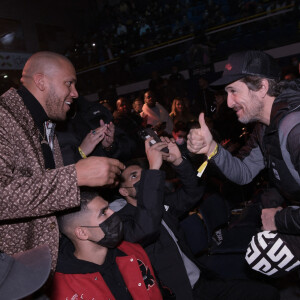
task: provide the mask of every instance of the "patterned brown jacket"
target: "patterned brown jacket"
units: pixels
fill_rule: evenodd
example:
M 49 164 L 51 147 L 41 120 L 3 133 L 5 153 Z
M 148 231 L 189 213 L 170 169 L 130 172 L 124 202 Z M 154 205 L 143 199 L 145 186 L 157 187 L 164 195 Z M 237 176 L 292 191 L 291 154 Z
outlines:
M 58 142 L 56 137 L 54 143 L 54 158 L 57 169 L 46 170 L 44 166 L 44 159 L 39 138 L 39 131 L 22 99 L 13 88 L 1 96 L 0 101 L 0 250 L 12 254 L 29 249 L 42 244 L 49 244 L 52 256 L 52 269 L 56 264 L 59 234 L 55 213 L 79 205 L 80 201 L 79 189 L 77 185 L 77 181 L 75 165 L 71 165 L 64 167 Z

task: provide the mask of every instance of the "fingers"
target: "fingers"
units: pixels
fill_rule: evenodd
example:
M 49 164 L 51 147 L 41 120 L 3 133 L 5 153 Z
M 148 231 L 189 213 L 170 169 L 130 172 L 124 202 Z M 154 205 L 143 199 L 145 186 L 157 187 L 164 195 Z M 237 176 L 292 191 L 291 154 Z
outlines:
M 193 153 L 198 153 L 199 151 L 199 155 L 201 150 L 201 149 L 205 148 L 207 145 L 203 139 L 199 139 L 201 140 L 188 140 L 187 143 L 187 147 L 189 151 Z
M 145 140 L 145 151 L 147 152 L 150 147 L 150 141 L 154 139 L 151 137 Z
M 158 143 L 154 140 L 154 139 L 153 137 L 149 137 L 149 138 L 145 140 L 145 149 L 146 151 L 149 150 L 150 147 L 152 147 Z
M 206 142 L 204 137 L 200 134 L 199 133 L 200 129 L 192 129 L 189 134 L 188 137 L 188 143 L 192 145 L 196 145 L 200 144 L 204 145 Z
M 202 136 L 200 130 L 201 132 L 202 128 L 200 129 L 191 129 L 189 135 L 188 133 L 187 147 L 190 152 L 197 153 L 203 148 L 207 146 L 206 139 Z M 200 116 L 199 119 L 200 121 Z M 205 124 L 204 126 L 206 126 Z
M 207 126 L 205 122 L 205 118 L 204 113 L 200 113 L 199 118 L 199 122 L 200 126 L 202 129 L 207 128 Z
M 111 130 L 114 130 L 115 128 L 115 126 L 113 122 L 111 122 L 108 124 L 108 128 Z
M 101 137 L 103 137 L 106 130 L 106 129 L 105 125 L 104 127 L 99 127 L 93 130 L 91 130 L 90 135 L 91 137 L 95 137 L 95 138 L 103 136 Z
M 79 161 L 75 164 L 77 175 L 77 181 L 79 186 L 102 186 L 115 183 L 118 179 L 118 177 L 121 173 L 121 171 L 125 168 L 124 164 L 116 159 L 109 158 L 103 157 L 92 157 L 94 156 L 86 158 L 88 159 L 83 159 Z
M 146 151 L 148 151 L 151 146 L 151 150 L 161 151 L 163 148 L 168 147 L 168 144 L 165 142 L 155 142 L 155 141 L 152 137 L 148 139 L 145 142 Z
M 277 228 L 275 222 L 275 215 L 277 212 L 278 211 L 282 210 L 282 207 L 278 207 L 276 208 L 269 208 L 263 209 L 261 215 L 262 225 L 265 231 L 266 230 L 277 230 Z
M 106 133 L 105 131 L 106 136 L 112 137 L 114 136 L 115 128 L 114 124 L 111 122 L 109 124 L 105 124 L 106 128 Z
M 125 165 L 123 163 L 116 159 L 110 158 L 108 158 L 112 165 L 118 168 L 119 171 L 121 171 L 125 169 Z M 120 174 L 120 173 L 121 172 L 117 173 Z
M 100 119 L 100 127 L 102 127 L 106 125 L 102 119 Z
M 161 143 L 158 143 L 152 146 L 153 148 L 154 149 L 158 151 L 161 151 L 163 148 L 168 147 L 168 144 L 164 142 L 159 142 Z
M 162 142 L 171 143 L 175 143 L 175 142 L 174 138 L 170 138 L 165 136 L 161 136 L 160 138 Z

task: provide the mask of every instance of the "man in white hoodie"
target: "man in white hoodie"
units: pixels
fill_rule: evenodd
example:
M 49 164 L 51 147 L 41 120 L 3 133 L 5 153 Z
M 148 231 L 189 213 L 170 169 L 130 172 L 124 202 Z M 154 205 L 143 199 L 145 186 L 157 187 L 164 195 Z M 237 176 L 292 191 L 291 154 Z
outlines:
M 140 114 L 143 119 L 147 116 L 147 124 L 152 125 L 150 126 L 154 127 L 160 123 L 166 123 L 166 126 L 164 130 L 169 134 L 172 134 L 173 124 L 173 123 L 166 109 L 160 104 L 156 101 L 156 98 L 154 92 L 150 90 L 149 90 L 145 92 L 144 97 L 144 103 L 142 110 Z

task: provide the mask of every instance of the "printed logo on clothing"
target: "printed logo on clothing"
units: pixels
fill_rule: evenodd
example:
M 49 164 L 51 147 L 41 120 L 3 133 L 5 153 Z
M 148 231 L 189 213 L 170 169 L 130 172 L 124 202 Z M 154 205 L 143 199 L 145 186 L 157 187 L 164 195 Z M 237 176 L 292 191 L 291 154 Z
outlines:
M 137 259 L 139 266 L 140 269 L 142 274 L 145 285 L 148 291 L 150 289 L 148 288 L 154 286 L 155 282 L 154 278 L 151 273 L 150 270 L 141 260 Z
M 248 263 L 252 269 L 262 273 L 266 275 L 276 277 L 285 276 L 287 273 L 296 268 L 299 268 L 300 262 L 295 256 L 292 249 L 286 241 L 282 239 L 278 233 L 267 231 L 263 231 L 254 236 L 249 244 L 245 258 Z M 299 238 L 298 236 L 295 238 Z

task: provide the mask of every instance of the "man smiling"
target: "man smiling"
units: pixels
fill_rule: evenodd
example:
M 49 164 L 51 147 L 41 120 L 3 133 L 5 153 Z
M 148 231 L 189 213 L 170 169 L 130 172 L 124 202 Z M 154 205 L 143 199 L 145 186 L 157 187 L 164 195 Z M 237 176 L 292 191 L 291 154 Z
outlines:
M 282 195 L 289 205 L 300 204 L 300 81 L 280 82 L 280 69 L 275 60 L 268 54 L 258 51 L 246 51 L 233 54 L 228 59 L 222 77 L 211 85 L 218 86 L 223 86 L 228 94 L 227 101 L 229 107 L 235 110 L 240 122 L 244 123 L 257 122 L 252 135 L 246 144 L 240 151 L 238 157 L 234 157 L 214 141 L 210 132 L 205 123 L 203 113 L 199 118 L 201 129 L 193 129 L 188 136 L 188 149 L 194 153 L 203 153 L 209 157 L 228 179 L 239 184 L 247 184 L 263 169 L 267 167 L 270 185 L 274 191 L 270 200 L 273 204 L 262 210 L 262 222 L 264 230 L 276 230 L 281 233 L 300 235 L 300 208 L 282 208 Z
M 17 90 L 12 88 L 0 97 L 0 185 L 1 189 L 0 204 L 0 229 L 0 249 L 11 255 L 44 244 L 48 244 L 52 257 L 52 268 L 55 267 L 58 248 L 58 229 L 55 214 L 59 211 L 78 206 L 80 202 L 79 186 L 100 186 L 114 183 L 116 175 L 123 169 L 123 164 L 117 160 L 101 157 L 90 157 L 79 161 L 75 164 L 64 167 L 59 146 L 54 133 L 55 124 L 51 121 L 64 121 L 74 99 L 79 96 L 75 86 L 76 80 L 76 75 L 74 67 L 66 57 L 52 52 L 39 52 L 32 55 L 26 63 L 24 67 L 21 80 L 22 86 Z

